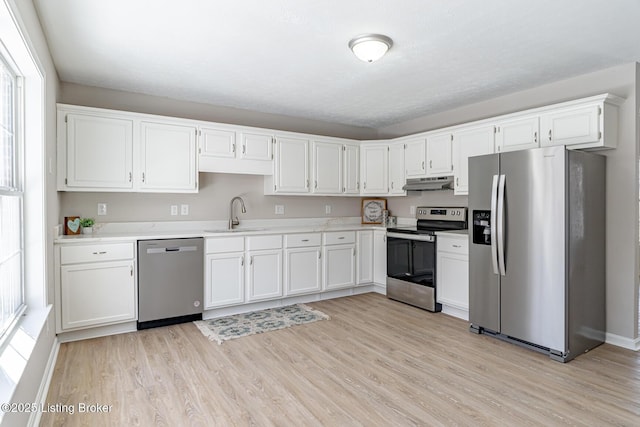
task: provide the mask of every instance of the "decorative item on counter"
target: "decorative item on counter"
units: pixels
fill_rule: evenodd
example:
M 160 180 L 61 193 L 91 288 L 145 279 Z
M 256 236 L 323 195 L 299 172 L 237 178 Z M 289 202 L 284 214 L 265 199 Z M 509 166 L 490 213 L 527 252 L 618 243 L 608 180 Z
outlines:
M 92 218 L 84 218 L 80 219 L 80 225 L 82 228 L 82 233 L 85 234 L 91 234 L 93 231 L 93 225 L 95 224 L 95 220 Z
M 383 224 L 383 212 L 386 211 L 386 205 L 387 201 L 383 198 L 366 198 L 362 200 L 362 207 L 361 212 L 362 220 L 362 224 Z
M 389 212 L 386 208 L 385 210 L 383 210 L 382 224 L 386 226 L 388 222 L 389 216 Z
M 64 235 L 75 235 L 80 234 L 80 229 L 81 225 L 79 216 L 71 216 L 67 217 L 64 217 Z
M 397 227 L 397 216 L 390 216 L 387 218 L 386 227 Z

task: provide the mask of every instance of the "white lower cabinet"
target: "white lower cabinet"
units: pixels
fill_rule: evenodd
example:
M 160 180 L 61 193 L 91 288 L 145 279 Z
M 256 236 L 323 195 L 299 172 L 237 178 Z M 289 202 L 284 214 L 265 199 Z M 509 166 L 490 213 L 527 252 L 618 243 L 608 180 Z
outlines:
M 321 233 L 298 233 L 294 234 L 285 235 L 285 260 L 284 271 L 285 295 L 289 296 L 321 292 L 322 288 L 322 260 L 321 237 Z
M 102 326 L 137 320 L 137 296 L 135 274 L 134 243 L 72 245 L 57 248 L 58 270 L 56 291 L 57 311 L 57 332 L 63 332 L 84 328 Z
M 436 265 L 437 276 L 436 280 L 437 286 L 437 302 L 443 304 L 443 312 L 468 320 L 469 298 L 469 274 L 468 235 L 441 235 L 439 234 L 437 238 L 437 267 Z
M 373 271 L 374 247 L 373 238 L 374 232 L 371 230 L 357 231 L 357 249 L 356 280 L 356 285 L 361 285 L 368 284 L 373 282 Z
M 244 252 L 234 252 L 236 253 L 206 254 L 205 291 L 205 309 L 209 309 L 231 305 L 244 303 Z
M 323 234 L 323 290 L 332 290 L 352 287 L 355 285 L 356 247 L 355 231 L 348 231 L 346 232 L 328 232 Z
M 386 287 L 387 267 L 387 251 L 386 230 L 374 230 L 373 235 L 373 282 Z
M 248 291 L 247 300 L 250 302 L 281 297 L 283 292 L 282 283 L 282 249 L 248 252 L 249 263 L 248 268 Z

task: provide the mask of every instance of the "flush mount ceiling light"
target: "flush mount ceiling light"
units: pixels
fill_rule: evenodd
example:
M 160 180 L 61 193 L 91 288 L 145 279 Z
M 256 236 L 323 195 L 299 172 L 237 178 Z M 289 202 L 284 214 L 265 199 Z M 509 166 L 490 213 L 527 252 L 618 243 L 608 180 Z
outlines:
M 373 62 L 379 59 L 392 47 L 393 43 L 392 39 L 386 36 L 378 34 L 363 34 L 352 39 L 349 43 L 349 47 L 360 60 L 367 62 Z

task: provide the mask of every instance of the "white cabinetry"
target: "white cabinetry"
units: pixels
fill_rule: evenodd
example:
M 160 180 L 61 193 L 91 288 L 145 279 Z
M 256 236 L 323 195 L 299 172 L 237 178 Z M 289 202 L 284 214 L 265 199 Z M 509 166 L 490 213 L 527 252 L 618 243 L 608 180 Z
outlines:
M 282 235 L 274 235 L 272 236 L 253 236 L 247 238 L 248 276 L 248 291 L 247 300 L 250 302 L 263 300 L 277 298 L 282 296 Z
M 305 139 L 286 137 L 276 137 L 276 143 L 274 173 L 274 177 L 265 177 L 265 193 L 269 194 L 278 193 L 304 194 L 309 193 L 310 161 L 310 144 L 309 140 Z
M 289 296 L 321 292 L 322 286 L 322 260 L 321 237 L 320 233 L 303 233 L 299 234 L 291 234 L 285 236 L 285 264 L 284 269 L 285 295 Z
M 453 148 L 454 184 L 454 194 L 459 195 L 468 194 L 468 161 L 469 157 L 493 153 L 494 151 L 494 126 L 490 125 L 482 126 L 460 130 L 454 133 Z
M 495 140 L 496 152 L 503 152 L 528 149 L 539 147 L 539 120 L 537 116 L 532 117 L 526 117 L 496 122 L 496 129 Z
M 468 320 L 469 298 L 468 235 L 438 234 L 437 241 L 437 264 L 436 268 L 437 274 L 437 302 L 443 304 L 443 312 Z
M 142 191 L 183 192 L 197 191 L 196 148 L 196 127 L 164 123 L 141 121 L 140 160 L 141 173 L 139 186 Z
M 426 166 L 426 139 L 423 137 L 407 140 L 404 144 L 405 151 L 404 152 L 404 158 L 406 174 L 406 178 L 419 178 L 426 177 L 427 173 Z
M 178 192 L 182 193 L 197 192 L 196 126 L 187 121 L 118 111 L 58 104 L 58 191 L 103 191 Z
M 387 251 L 386 230 L 374 230 L 373 243 L 374 247 L 373 264 L 373 282 L 386 288 L 387 266 Z
M 343 144 L 343 194 L 353 194 L 358 195 L 360 192 L 360 159 L 359 157 L 360 149 L 359 145 L 353 144 Z
M 427 177 L 451 176 L 453 173 L 452 148 L 453 134 L 450 132 L 446 132 L 436 134 L 428 135 L 426 139 Z
M 56 251 L 58 271 L 56 276 L 57 332 L 64 332 L 91 327 L 103 326 L 137 320 L 137 296 L 135 274 L 134 245 L 131 241 L 127 243 L 72 245 L 58 246 Z
M 352 287 L 355 285 L 356 256 L 355 235 L 355 231 L 348 231 L 344 232 L 328 232 L 323 234 L 324 245 L 323 250 L 323 289 L 327 291 Z
M 374 249 L 373 238 L 373 230 L 364 230 L 362 231 L 358 231 L 356 236 L 357 240 L 356 284 L 359 285 L 369 284 L 373 282 Z
M 362 194 L 369 195 L 386 195 L 389 190 L 388 184 L 389 180 L 388 175 L 388 161 L 389 151 L 388 144 L 368 144 L 361 146 L 361 169 Z
M 205 172 L 235 173 L 265 175 L 271 175 L 273 171 L 273 146 L 274 138 L 272 133 L 267 132 L 261 133 L 257 130 L 248 131 L 242 128 L 220 125 L 213 127 L 209 125 L 201 125 L 199 129 L 199 171 Z
M 222 237 L 220 238 L 207 238 L 206 245 L 205 288 L 205 309 L 209 309 L 244 303 L 244 267 L 244 237 Z
M 343 191 L 343 145 L 334 142 L 312 141 L 313 175 L 313 185 L 312 192 L 316 194 L 341 194 Z
M 389 195 L 405 195 L 406 193 L 403 187 L 406 183 L 405 172 L 405 162 L 404 143 L 394 143 L 389 145 Z

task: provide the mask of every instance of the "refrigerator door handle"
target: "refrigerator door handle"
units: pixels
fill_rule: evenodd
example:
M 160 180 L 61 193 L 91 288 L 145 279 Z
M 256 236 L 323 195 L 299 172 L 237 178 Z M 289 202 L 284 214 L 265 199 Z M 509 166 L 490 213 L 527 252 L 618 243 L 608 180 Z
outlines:
M 497 237 L 496 229 L 497 219 L 497 210 L 498 188 L 498 183 L 499 179 L 498 175 L 493 175 L 491 201 L 491 220 L 492 224 L 490 229 L 491 249 L 491 255 L 493 270 L 494 274 L 500 274 L 498 267 Z
M 499 274 L 505 276 L 506 272 L 505 265 L 505 252 L 504 245 L 505 247 L 504 224 L 504 203 L 505 183 L 506 177 L 503 173 L 499 178 L 498 188 L 497 207 L 497 255 Z

